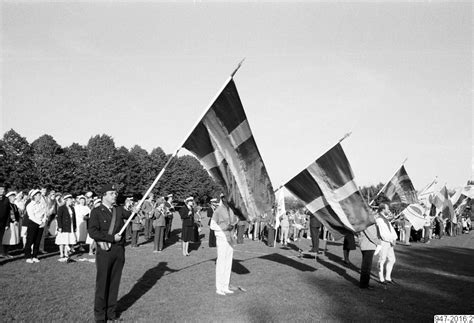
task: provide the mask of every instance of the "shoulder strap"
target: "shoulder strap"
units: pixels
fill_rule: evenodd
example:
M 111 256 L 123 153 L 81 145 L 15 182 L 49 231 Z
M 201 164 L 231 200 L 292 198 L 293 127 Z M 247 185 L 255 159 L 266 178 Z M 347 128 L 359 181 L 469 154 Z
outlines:
M 108 234 L 112 234 L 115 226 L 116 218 L 116 209 L 114 206 L 112 209 L 112 217 L 110 225 L 108 232 Z

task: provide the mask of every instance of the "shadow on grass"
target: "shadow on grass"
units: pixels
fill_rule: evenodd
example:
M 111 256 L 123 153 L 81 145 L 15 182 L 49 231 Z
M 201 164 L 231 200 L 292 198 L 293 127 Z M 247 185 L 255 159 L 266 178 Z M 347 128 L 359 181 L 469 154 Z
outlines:
M 242 261 L 240 260 L 233 259 L 232 268 L 232 272 L 240 275 L 249 274 L 250 272 L 246 267 L 241 264 Z
M 388 318 L 392 321 L 421 321 L 432 321 L 435 314 L 472 314 L 472 288 L 474 281 L 472 270 L 474 266 L 473 248 L 463 248 L 447 246 L 437 246 L 433 248 L 421 247 L 415 249 L 411 248 L 395 249 L 397 259 L 391 276 L 400 284 L 396 286 L 384 286 L 374 283 L 370 284 L 376 288 L 371 291 L 358 289 L 354 273 L 351 278 L 344 269 L 327 260 L 318 259 L 318 262 L 337 273 L 345 280 L 322 279 L 316 275 L 306 275 L 307 282 L 315 287 L 315 295 L 328 299 L 326 308 L 322 310 L 330 315 L 329 319 L 337 321 L 382 321 Z M 372 275 L 376 270 L 377 257 L 374 257 L 374 265 L 372 269 Z
M 357 286 L 359 285 L 359 281 L 350 276 L 347 272 L 345 268 L 342 268 L 335 264 L 329 261 L 327 261 L 319 257 L 317 259 L 316 257 L 317 264 L 318 263 L 324 266 L 330 270 L 334 272 L 352 284 Z
M 178 272 L 179 270 L 172 269 L 168 267 L 167 262 L 160 262 L 158 265 L 146 271 L 144 275 L 140 278 L 130 291 L 119 300 L 117 304 L 117 314 L 119 315 L 128 309 L 139 299 L 151 289 L 163 275 L 167 272 L 173 273 L 174 272 Z
M 358 267 L 351 263 L 349 264 L 345 264 L 343 260 L 340 256 L 334 254 L 327 251 L 325 254 L 328 259 L 333 262 L 343 266 L 356 272 L 356 273 L 360 273 L 360 271 Z
M 278 263 L 289 266 L 300 271 L 307 272 L 307 271 L 312 272 L 316 271 L 317 269 L 313 267 L 307 265 L 300 262 L 287 257 L 281 255 L 277 253 L 267 255 L 257 258 L 272 261 Z

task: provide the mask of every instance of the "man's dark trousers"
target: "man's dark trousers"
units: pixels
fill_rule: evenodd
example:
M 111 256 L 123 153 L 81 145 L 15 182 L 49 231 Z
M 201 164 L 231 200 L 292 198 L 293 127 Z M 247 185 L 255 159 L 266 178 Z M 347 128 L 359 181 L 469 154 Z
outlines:
M 319 237 L 320 227 L 310 227 L 310 231 L 312 243 L 312 251 L 314 252 L 318 252 L 319 250 Z
M 362 253 L 362 262 L 361 266 L 360 283 L 360 287 L 363 288 L 367 288 L 369 285 L 371 270 L 372 265 L 373 257 L 375 250 L 363 250 Z
M 111 250 L 107 251 L 97 248 L 96 261 L 97 274 L 95 296 L 94 313 L 96 321 L 100 321 L 114 319 L 116 318 L 116 312 L 117 300 L 122 272 L 124 266 L 125 260 L 124 246 L 115 244 L 112 244 Z

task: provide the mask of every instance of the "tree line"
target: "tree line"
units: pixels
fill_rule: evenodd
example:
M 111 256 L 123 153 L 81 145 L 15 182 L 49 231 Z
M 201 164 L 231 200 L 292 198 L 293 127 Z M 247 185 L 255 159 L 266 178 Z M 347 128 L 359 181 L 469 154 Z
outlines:
M 99 192 L 101 186 L 106 183 L 115 183 L 121 195 L 133 195 L 138 198 L 146 191 L 171 155 L 166 153 L 159 147 L 155 148 L 149 153 L 138 145 L 133 146 L 130 150 L 124 147 L 116 147 L 114 140 L 111 136 L 104 134 L 91 137 L 85 146 L 75 143 L 67 147 L 61 147 L 51 135 L 45 134 L 30 143 L 12 128 L 5 133 L 0 142 L 0 180 L 6 183 L 11 189 L 22 190 L 47 186 L 60 192 L 67 192 L 73 194 L 82 194 L 88 191 Z M 209 175 L 196 158 L 192 156 L 187 155 L 174 158 L 152 192 L 160 196 L 173 193 L 177 199 L 183 199 L 191 194 L 202 203 L 207 202 L 210 198 L 218 196 L 222 189 Z M 370 201 L 377 193 L 384 184 L 373 186 L 360 187 L 362 195 Z M 304 203 L 291 195 L 284 199 L 288 209 L 298 209 L 304 207 Z
M 49 187 L 57 191 L 75 194 L 82 194 L 88 191 L 99 192 L 101 186 L 107 183 L 116 183 L 120 195 L 133 195 L 139 198 L 149 187 L 167 161 L 171 157 L 159 147 L 155 148 L 149 153 L 138 145 L 133 146 L 130 150 L 124 147 L 116 147 L 114 140 L 111 136 L 104 134 L 91 137 L 85 146 L 75 143 L 68 147 L 61 147 L 51 135 L 45 134 L 30 143 L 12 128 L 5 133 L 0 143 L 0 178 L 10 189 L 23 190 L 41 187 Z M 153 191 L 157 195 L 161 196 L 172 193 L 176 199 L 183 199 L 188 196 L 193 196 L 202 203 L 219 194 L 222 190 L 208 174 L 195 157 L 186 155 L 174 158 Z

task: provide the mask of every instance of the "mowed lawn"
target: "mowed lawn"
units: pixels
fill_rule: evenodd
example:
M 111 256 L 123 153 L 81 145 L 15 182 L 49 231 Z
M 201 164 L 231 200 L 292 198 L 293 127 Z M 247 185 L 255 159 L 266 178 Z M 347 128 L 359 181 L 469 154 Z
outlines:
M 434 314 L 474 314 L 474 233 L 434 241 L 429 244 L 414 243 L 410 246 L 396 246 L 397 261 L 392 276 L 400 285 L 386 288 L 372 280 L 373 290 L 360 290 L 358 284 L 361 255 L 359 250 L 352 251 L 350 257 L 354 266 L 345 266 L 341 259 L 343 245 L 339 242 L 329 243 L 326 255 L 317 260 L 308 253 L 299 258 L 298 249 L 308 250 L 311 242 L 305 238 L 290 244 L 288 248 L 268 247 L 261 242 L 245 239 L 244 244 L 235 246 L 231 285 L 244 288 L 232 295 L 220 296 L 215 293 L 215 268 L 216 248 L 208 248 L 206 228 L 202 243 L 191 245 L 191 255 L 183 258 L 180 244 L 175 235 L 174 244 L 169 246 L 161 253 L 152 253 L 153 243 L 143 244 L 137 249 L 126 248 L 126 264 L 123 272 L 119 296 L 119 310 L 124 321 L 155 322 L 159 321 L 204 322 L 359 321 L 407 321 L 432 322 Z M 91 259 L 88 255 L 73 255 L 74 263 L 60 263 L 54 246 L 50 245 L 50 253 L 41 257 L 39 264 L 26 264 L 22 258 L 0 262 L 0 321 L 93 321 L 93 305 L 95 281 L 95 264 L 82 259 Z M 174 218 L 174 234 L 180 232 L 180 220 Z M 377 266 L 374 256 L 373 274 Z

